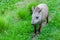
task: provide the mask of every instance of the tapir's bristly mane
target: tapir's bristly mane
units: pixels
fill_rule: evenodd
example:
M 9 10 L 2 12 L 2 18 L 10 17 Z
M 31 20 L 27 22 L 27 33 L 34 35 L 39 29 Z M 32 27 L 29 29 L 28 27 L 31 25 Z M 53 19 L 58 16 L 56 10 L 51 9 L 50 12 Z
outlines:
M 35 11 L 39 11 L 40 9 L 41 8 L 37 7 L 36 6 Z
M 41 8 L 37 7 L 35 8 L 35 12 L 39 12 L 39 13 L 43 10 Z

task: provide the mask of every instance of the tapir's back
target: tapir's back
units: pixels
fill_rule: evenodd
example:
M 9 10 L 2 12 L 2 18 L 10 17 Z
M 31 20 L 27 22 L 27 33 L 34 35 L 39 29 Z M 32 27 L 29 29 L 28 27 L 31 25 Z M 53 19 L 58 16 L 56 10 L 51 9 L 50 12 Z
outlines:
M 41 4 L 36 7 L 38 7 L 43 10 L 40 12 L 43 13 L 41 14 L 42 18 L 42 19 L 46 18 L 48 14 L 48 6 L 45 4 Z

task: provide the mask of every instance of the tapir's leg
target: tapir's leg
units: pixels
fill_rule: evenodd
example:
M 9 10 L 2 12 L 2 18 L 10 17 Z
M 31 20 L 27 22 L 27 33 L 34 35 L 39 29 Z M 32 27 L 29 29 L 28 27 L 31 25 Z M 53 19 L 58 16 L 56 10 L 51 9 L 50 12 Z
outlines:
M 38 32 L 39 34 L 42 26 L 42 22 L 39 24 Z
M 48 15 L 46 18 L 48 24 Z
M 34 25 L 34 34 L 36 34 L 36 25 Z
M 32 37 L 32 38 L 36 36 L 36 25 L 32 25 L 34 26 L 34 33 Z

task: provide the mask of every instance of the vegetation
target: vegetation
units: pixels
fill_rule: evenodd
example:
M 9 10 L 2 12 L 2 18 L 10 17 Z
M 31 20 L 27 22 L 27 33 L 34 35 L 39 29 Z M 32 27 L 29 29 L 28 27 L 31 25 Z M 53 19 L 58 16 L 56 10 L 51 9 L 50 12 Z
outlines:
M 31 10 L 32 6 L 35 6 L 41 3 L 46 3 L 48 5 L 49 9 L 49 21 L 48 25 L 47 25 L 41 30 L 41 34 L 36 36 L 36 40 L 60 40 L 60 18 L 59 20 L 60 16 L 60 0 L 37 0 L 39 1 L 35 0 L 0 0 L 0 40 L 32 40 L 32 37 L 31 39 L 33 32 L 33 26 L 31 24 L 31 17 L 32 11 Z M 50 19 L 51 19 L 51 20 L 50 21 Z

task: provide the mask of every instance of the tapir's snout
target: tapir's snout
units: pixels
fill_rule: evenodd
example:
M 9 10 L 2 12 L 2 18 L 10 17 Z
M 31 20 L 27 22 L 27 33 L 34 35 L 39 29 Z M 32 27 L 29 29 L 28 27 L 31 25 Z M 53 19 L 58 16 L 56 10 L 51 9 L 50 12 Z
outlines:
M 30 22 L 32 23 L 30 24 L 35 25 L 35 22 L 33 21 Z

